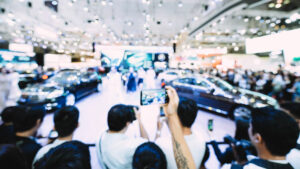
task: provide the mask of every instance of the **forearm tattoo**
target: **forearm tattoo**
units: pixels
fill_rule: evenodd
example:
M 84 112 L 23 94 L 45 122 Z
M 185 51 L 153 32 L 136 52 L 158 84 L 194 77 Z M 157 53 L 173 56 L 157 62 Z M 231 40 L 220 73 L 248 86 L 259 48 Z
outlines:
M 174 139 L 173 139 L 175 146 L 174 152 L 175 158 L 178 168 L 179 169 L 189 169 L 187 162 L 187 160 L 185 156 L 183 154 L 180 144 Z

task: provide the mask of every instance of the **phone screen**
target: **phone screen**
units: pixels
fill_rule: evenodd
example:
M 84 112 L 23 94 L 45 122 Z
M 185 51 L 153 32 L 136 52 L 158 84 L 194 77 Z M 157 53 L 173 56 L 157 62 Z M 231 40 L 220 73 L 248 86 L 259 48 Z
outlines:
M 209 131 L 213 131 L 213 119 L 209 119 L 208 122 L 208 129 Z
M 48 138 L 53 139 L 57 138 L 58 136 L 58 135 L 57 131 L 53 130 L 51 130 L 48 136 Z
M 168 98 L 167 93 L 165 89 L 148 89 L 146 90 L 142 90 L 141 93 L 140 101 L 141 105 L 145 105 L 160 104 L 166 104 L 168 102 Z

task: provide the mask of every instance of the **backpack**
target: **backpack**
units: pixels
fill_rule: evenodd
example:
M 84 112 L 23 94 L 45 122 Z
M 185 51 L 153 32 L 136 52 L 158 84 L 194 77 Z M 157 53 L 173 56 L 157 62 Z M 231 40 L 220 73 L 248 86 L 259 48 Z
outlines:
M 289 163 L 285 164 L 282 164 L 269 161 L 261 159 L 254 159 L 250 161 L 244 165 L 232 164 L 231 169 L 242 169 L 248 164 L 253 164 L 263 168 L 270 169 L 293 169 L 293 168 Z

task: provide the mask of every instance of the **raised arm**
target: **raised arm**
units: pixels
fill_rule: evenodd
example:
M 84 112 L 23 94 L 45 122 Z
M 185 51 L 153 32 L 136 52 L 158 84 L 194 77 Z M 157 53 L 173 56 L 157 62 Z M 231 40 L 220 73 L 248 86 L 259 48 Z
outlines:
M 171 87 L 168 86 L 166 87 L 169 98 L 169 103 L 164 106 L 164 110 L 166 115 L 168 119 L 169 127 L 172 135 L 172 139 L 174 154 L 176 162 L 178 169 L 196 169 L 196 167 L 193 158 L 185 140 L 184 137 L 182 130 L 182 127 L 177 114 L 177 110 L 179 102 L 179 98 L 175 89 Z
M 141 114 L 135 107 L 134 109 L 138 123 L 140 130 L 140 135 L 141 137 L 146 139 L 149 140 L 149 137 L 145 129 L 141 120 Z

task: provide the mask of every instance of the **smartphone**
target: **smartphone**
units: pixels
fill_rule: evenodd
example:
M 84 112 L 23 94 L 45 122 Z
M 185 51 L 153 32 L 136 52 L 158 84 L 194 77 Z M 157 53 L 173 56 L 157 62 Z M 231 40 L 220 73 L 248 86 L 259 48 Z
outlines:
M 163 108 L 164 107 L 160 107 L 160 117 L 165 117 L 165 114 Z
M 169 99 L 167 95 L 167 93 L 165 89 L 148 89 L 146 90 L 142 90 L 140 96 L 140 104 L 143 105 L 162 104 L 164 104 L 168 103 Z
M 213 130 L 213 119 L 209 119 L 208 122 L 208 129 L 211 133 Z

